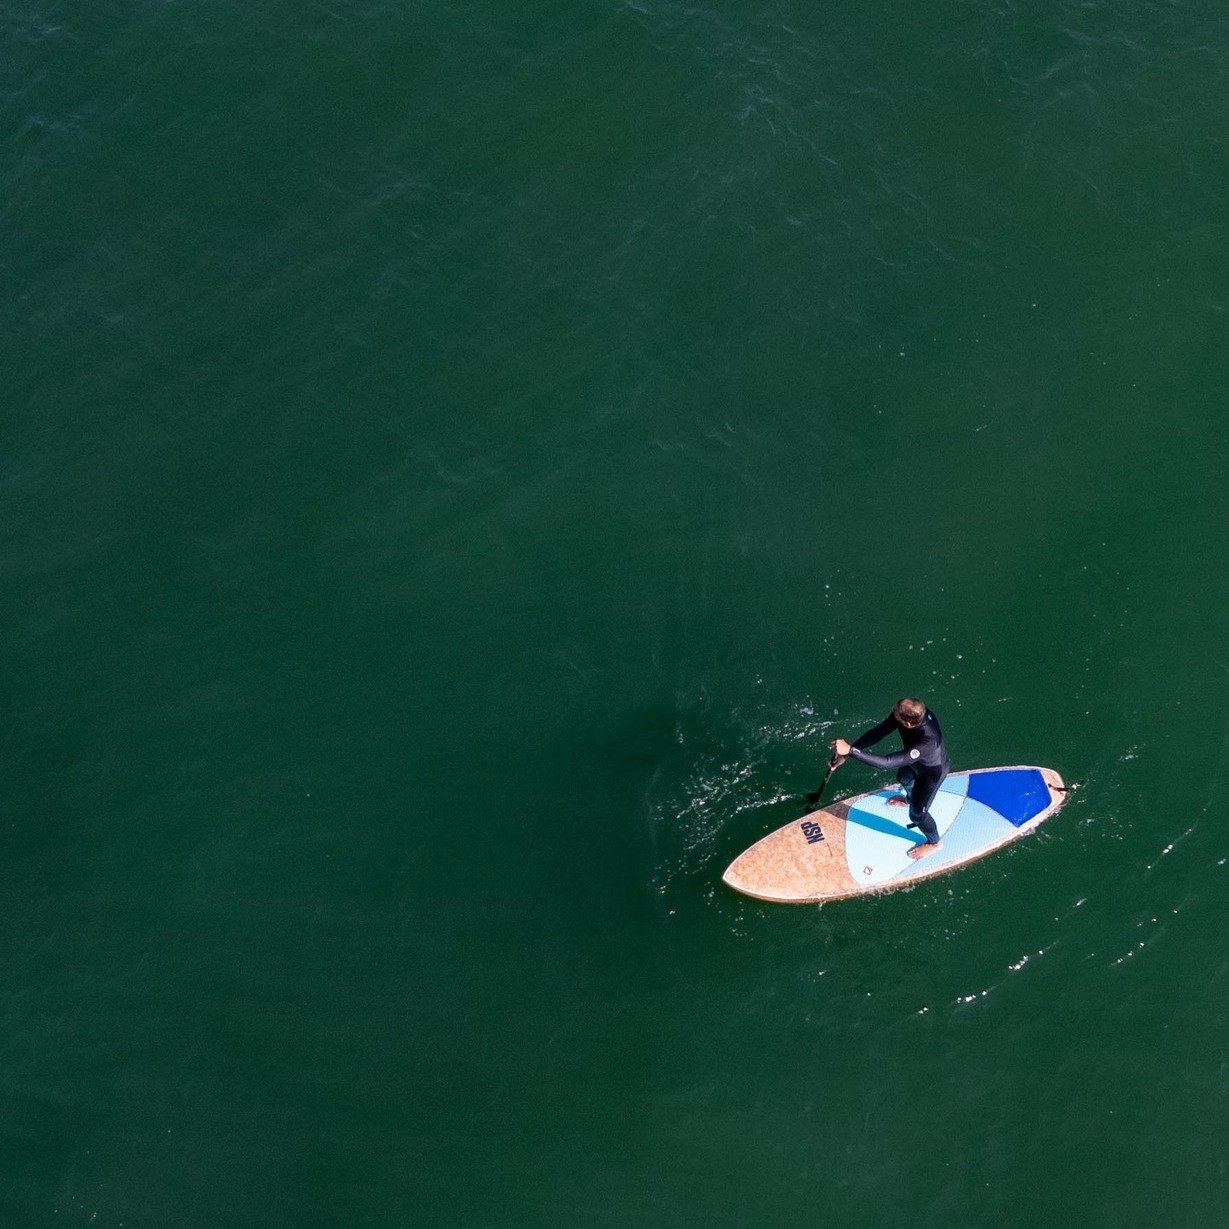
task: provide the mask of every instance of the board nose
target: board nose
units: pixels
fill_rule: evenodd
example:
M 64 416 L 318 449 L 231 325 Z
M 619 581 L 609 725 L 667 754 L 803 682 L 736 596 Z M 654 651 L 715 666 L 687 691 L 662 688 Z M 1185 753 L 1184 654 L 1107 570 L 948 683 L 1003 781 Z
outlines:
M 763 856 L 753 847 L 736 858 L 727 868 L 722 877 L 724 883 L 741 894 L 776 903 L 803 903 L 817 898 L 815 885 L 808 876 L 778 864 L 773 867 L 773 873 L 766 875 Z
M 722 880 L 726 885 L 739 891 L 743 890 L 743 882 L 740 877 L 738 872 L 739 864 L 744 861 L 745 854 L 735 859 L 726 869 L 722 876 Z

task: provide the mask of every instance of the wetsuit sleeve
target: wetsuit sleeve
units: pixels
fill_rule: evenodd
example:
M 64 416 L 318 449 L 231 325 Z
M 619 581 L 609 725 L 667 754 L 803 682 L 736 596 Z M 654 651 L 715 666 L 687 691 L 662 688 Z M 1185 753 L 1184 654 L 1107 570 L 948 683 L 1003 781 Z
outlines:
M 881 723 L 859 736 L 851 745 L 852 749 L 860 750 L 873 746 L 895 731 L 897 727 L 893 718 L 890 714 Z
M 915 747 L 913 750 L 902 750 L 889 756 L 880 756 L 863 750 L 855 744 L 851 746 L 850 756 L 861 762 L 880 769 L 891 770 L 915 764 L 919 761 L 920 755 Z

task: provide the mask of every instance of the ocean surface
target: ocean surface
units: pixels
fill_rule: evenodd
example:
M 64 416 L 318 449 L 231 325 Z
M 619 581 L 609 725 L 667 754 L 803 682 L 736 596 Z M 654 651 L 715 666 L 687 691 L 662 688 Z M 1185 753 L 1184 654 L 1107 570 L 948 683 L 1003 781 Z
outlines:
M 715 1227 L 1201 1229 L 1229 1220 L 1229 835 L 1229 22 L 1223 5 L 1193 0 L 936 1 L 420 0 L 8 0 L 0 25 L 0 1226 L 122 1229 Z M 815 908 L 764 905 L 726 890 L 720 873 L 745 846 L 801 813 L 835 735 L 856 736 L 903 694 L 920 694 L 941 717 L 955 767 L 1044 763 L 1083 785 L 1035 837 L 906 892 Z M 875 772 L 851 763 L 834 778 L 836 797 L 873 788 Z

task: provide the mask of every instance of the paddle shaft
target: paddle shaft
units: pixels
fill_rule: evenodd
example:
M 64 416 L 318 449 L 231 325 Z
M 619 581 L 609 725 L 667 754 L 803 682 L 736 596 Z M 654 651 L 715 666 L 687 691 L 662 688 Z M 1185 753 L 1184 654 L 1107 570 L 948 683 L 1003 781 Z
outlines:
M 824 791 L 833 773 L 841 761 L 835 754 L 829 759 L 827 772 L 818 790 L 807 794 L 807 801 L 813 805 L 818 802 Z

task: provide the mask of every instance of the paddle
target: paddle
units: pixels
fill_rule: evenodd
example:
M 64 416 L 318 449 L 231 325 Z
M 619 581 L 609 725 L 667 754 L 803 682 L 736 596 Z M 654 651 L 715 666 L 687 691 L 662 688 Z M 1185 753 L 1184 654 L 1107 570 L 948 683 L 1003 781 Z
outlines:
M 805 799 L 808 804 L 813 806 L 818 803 L 834 771 L 844 760 L 834 754 L 829 760 L 827 772 L 818 790 L 806 794 Z

